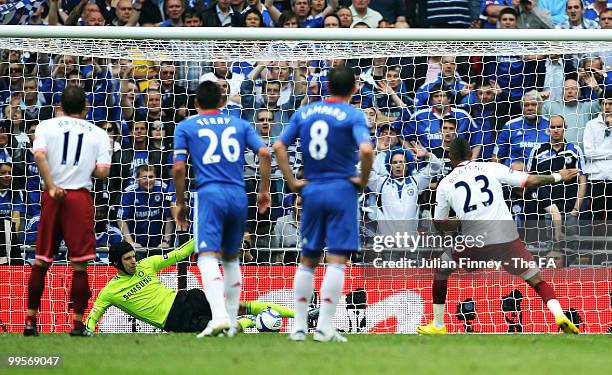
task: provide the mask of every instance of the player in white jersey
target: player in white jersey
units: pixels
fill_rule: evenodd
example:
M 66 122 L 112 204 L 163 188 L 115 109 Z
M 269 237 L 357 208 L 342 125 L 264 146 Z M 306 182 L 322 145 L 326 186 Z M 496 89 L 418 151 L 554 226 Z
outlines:
M 503 196 L 502 183 L 517 187 L 535 187 L 570 180 L 577 177 L 577 169 L 564 169 L 551 175 L 532 175 L 519 171 L 515 171 L 499 163 L 470 161 L 470 147 L 466 140 L 457 138 L 450 145 L 450 159 L 455 169 L 440 182 L 437 191 L 434 219 L 438 228 L 443 231 L 455 231 L 461 223 L 461 235 L 466 241 L 441 256 L 441 265 L 452 265 L 449 267 L 436 269 L 432 287 L 434 320 L 429 324 L 417 327 L 417 332 L 423 334 L 445 334 L 444 315 L 448 276 L 458 268 L 452 266 L 466 264 L 465 260 L 474 261 L 499 260 L 504 269 L 512 275 L 521 276 L 537 293 L 555 316 L 557 326 L 566 333 L 578 333 L 576 326 L 565 316 L 552 287 L 540 278 L 540 270 L 534 266 L 534 258 L 519 238 L 517 230 Z M 451 207 L 456 214 L 456 218 L 450 218 L 449 214 Z M 468 246 L 467 238 L 474 239 L 473 244 Z
M 37 127 L 33 147 L 33 152 L 44 186 L 41 202 L 41 214 L 36 243 L 36 260 L 29 278 L 28 291 L 28 308 L 24 336 L 37 336 L 36 318 L 45 284 L 45 276 L 58 250 L 60 242 L 64 240 L 68 249 L 68 256 L 73 268 L 70 298 L 73 304 L 73 324 L 70 336 L 90 336 L 83 323 L 83 315 L 91 295 L 86 268 L 88 261 L 95 258 L 94 208 L 90 192 L 92 185 L 91 177 L 107 178 L 110 170 L 111 154 L 107 135 L 105 131 L 84 120 L 87 109 L 85 93 L 79 87 L 67 87 L 62 94 L 61 103 L 64 116 L 41 122 Z

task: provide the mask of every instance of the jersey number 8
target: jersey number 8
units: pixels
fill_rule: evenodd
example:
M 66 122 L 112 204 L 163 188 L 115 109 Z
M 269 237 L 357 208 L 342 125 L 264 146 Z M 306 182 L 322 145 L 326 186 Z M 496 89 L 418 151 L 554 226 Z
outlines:
M 326 122 L 322 120 L 318 120 L 313 123 L 310 129 L 310 140 L 308 149 L 310 154 L 313 159 L 317 160 L 321 160 L 325 158 L 328 152 L 328 144 L 326 138 L 329 132 L 329 126 Z
M 237 139 L 230 137 L 236 133 L 236 127 L 228 127 L 221 133 L 221 151 L 226 160 L 230 162 L 235 162 L 239 159 L 240 153 L 240 145 Z M 220 162 L 222 156 L 215 154 L 219 141 L 217 135 L 210 129 L 205 128 L 198 131 L 198 137 L 205 137 L 209 138 L 209 144 L 202 158 L 203 164 L 211 164 Z

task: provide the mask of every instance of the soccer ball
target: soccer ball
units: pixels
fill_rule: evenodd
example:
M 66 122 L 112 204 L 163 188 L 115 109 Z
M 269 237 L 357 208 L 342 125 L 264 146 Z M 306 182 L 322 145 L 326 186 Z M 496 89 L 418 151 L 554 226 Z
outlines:
M 260 312 L 256 318 L 256 327 L 259 332 L 279 332 L 283 324 L 281 315 L 275 310 L 269 308 Z

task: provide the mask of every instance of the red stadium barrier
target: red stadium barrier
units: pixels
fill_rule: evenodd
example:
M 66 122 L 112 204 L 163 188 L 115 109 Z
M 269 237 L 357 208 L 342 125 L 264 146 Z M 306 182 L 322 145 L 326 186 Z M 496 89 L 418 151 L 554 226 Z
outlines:
M 370 267 L 348 267 L 344 290 L 345 294 L 361 288 L 367 293 L 367 307 L 363 310 L 347 310 L 344 297 L 339 305 L 335 325 L 346 331 L 357 332 L 359 327 L 361 332 L 384 333 L 414 333 L 416 326 L 432 319 L 431 292 L 431 277 L 399 277 L 395 274 L 376 275 Z M 453 316 L 446 318 L 450 332 L 461 332 L 464 324 L 456 318 L 456 309 L 460 301 L 470 298 L 475 301 L 476 313 L 473 328 L 476 332 L 498 333 L 507 332 L 508 328 L 501 306 L 501 297 L 517 288 L 523 295 L 522 307 L 524 332 L 556 332 L 553 318 L 539 298 L 522 280 L 513 278 L 504 273 L 490 272 L 477 275 L 473 274 L 451 277 L 446 311 Z M 542 276 L 553 284 L 563 309 L 571 307 L 578 311 L 583 320 L 580 331 L 594 333 L 605 333 L 612 324 L 611 294 L 612 290 L 612 268 L 599 268 L 545 270 Z M 292 304 L 292 284 L 295 267 L 281 266 L 243 266 L 244 284 L 242 299 L 260 299 L 288 305 Z M 71 316 L 68 312 L 68 306 L 71 270 L 69 266 L 54 266 L 48 273 L 46 290 L 43 296 L 40 318 L 40 326 L 44 332 L 66 332 L 69 328 Z M 18 332 L 22 331 L 27 299 L 27 284 L 30 268 L 18 266 L 0 266 L 0 319 L 9 332 Z M 105 266 L 90 266 L 89 273 L 94 296 L 90 306 L 100 290 L 115 273 L 113 268 Z M 176 286 L 176 273 L 173 266 L 160 273 L 161 280 L 169 286 Z M 189 287 L 196 287 L 200 282 L 197 267 L 191 267 L 188 273 Z M 322 279 L 323 269 L 318 269 L 315 279 L 315 290 L 319 289 Z M 131 331 L 121 327 L 104 331 Z

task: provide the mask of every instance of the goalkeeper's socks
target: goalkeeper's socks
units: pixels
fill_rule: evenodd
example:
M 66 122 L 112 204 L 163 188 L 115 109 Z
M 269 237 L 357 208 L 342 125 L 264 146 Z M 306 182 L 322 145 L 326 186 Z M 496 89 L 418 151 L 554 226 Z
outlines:
M 211 309 L 213 321 L 228 319 L 228 314 L 226 310 L 223 292 L 224 292 L 224 285 L 222 276 L 219 267 L 217 258 L 211 254 L 200 254 L 197 263 L 201 274 L 203 285 L 203 289 Z
M 260 301 L 246 301 L 246 314 L 257 316 L 260 312 L 269 308 L 277 311 L 282 317 L 287 318 L 294 318 L 295 314 L 294 310 L 277 304 Z
M 240 302 L 240 298 L 242 282 L 242 276 L 237 257 L 236 259 L 230 260 L 223 260 L 222 263 L 224 271 L 224 280 L 225 302 L 226 309 L 230 319 L 231 328 L 237 326 L 237 318 Z
M 317 330 L 321 331 L 326 334 L 332 331 L 331 320 L 335 313 L 338 302 L 341 296 L 344 283 L 345 273 L 345 266 L 342 264 L 330 264 L 327 267 L 320 291 L 321 300 L 321 304 L 318 322 L 317 326 Z
M 433 304 L 434 320 L 433 320 L 435 329 L 436 328 L 437 329 L 443 328 L 444 324 L 445 304 Z
M 312 296 L 314 276 L 314 269 L 310 267 L 300 264 L 298 267 L 294 277 L 294 287 L 295 309 L 295 319 L 293 331 L 294 332 L 300 331 L 307 332 L 308 328 L 307 323 L 307 316 L 309 304 Z

